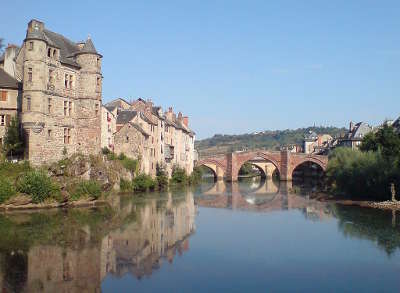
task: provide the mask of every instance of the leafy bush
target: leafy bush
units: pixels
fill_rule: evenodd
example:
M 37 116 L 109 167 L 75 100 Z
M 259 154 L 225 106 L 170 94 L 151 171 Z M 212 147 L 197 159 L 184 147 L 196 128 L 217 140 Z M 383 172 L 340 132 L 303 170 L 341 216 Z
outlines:
M 17 193 L 13 185 L 10 181 L 3 178 L 1 179 L 0 180 L 0 203 L 3 203 Z
M 139 164 L 138 160 L 136 160 L 125 157 L 121 162 L 125 169 L 129 170 L 132 173 L 136 173 L 138 169 Z
M 44 201 L 49 198 L 55 198 L 59 196 L 60 192 L 60 187 L 55 183 L 51 179 L 48 175 L 41 171 L 33 170 L 35 171 L 30 171 L 25 174 L 21 177 L 19 179 L 17 183 L 17 189 L 19 192 L 27 194 L 31 196 L 34 203 L 39 203 Z
M 380 151 L 374 152 L 363 152 L 346 148 L 338 148 L 331 154 L 327 169 L 327 178 L 332 191 L 354 198 L 363 199 L 389 200 L 391 197 L 389 187 L 391 182 L 395 182 L 399 188 L 399 180 L 395 178 L 398 173 L 398 167 L 391 161 L 386 160 L 382 155 Z
M 156 183 L 151 177 L 151 176 L 145 174 L 141 174 L 134 178 L 132 182 L 134 191 L 142 192 L 146 191 L 150 189 L 151 190 L 155 188 L 156 184 Z
M 168 176 L 163 165 L 157 164 L 156 169 L 156 178 L 157 184 L 160 189 L 162 189 L 168 186 Z
M 102 153 L 103 155 L 107 155 L 111 153 L 110 149 L 107 147 L 103 147 L 102 149 Z
M 126 180 L 122 178 L 120 180 L 120 190 L 124 192 L 133 191 L 133 185 L 131 181 Z
M 192 174 L 189 177 L 189 184 L 194 185 L 194 184 L 198 184 L 202 180 L 203 172 L 201 167 L 195 167 L 193 170 Z
M 185 170 L 182 168 L 175 166 L 173 169 L 171 179 L 171 183 L 174 184 L 186 184 L 188 180 L 188 178 Z
M 91 198 L 97 199 L 101 196 L 102 192 L 100 184 L 97 181 L 93 180 L 90 180 L 86 181 L 82 181 L 77 184 L 73 191 L 71 195 L 71 200 L 76 200 L 86 196 L 93 197 Z
M 125 160 L 127 158 L 125 154 L 124 153 L 120 153 L 118 157 L 118 159 L 122 161 L 123 160 Z
M 110 152 L 112 153 L 107 154 L 107 159 L 111 161 L 118 159 L 117 158 L 114 152 Z

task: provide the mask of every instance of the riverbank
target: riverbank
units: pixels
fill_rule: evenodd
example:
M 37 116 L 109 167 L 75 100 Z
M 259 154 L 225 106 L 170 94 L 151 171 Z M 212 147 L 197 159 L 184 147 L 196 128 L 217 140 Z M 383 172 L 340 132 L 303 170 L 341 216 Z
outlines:
M 368 208 L 372 208 L 386 210 L 400 210 L 400 201 L 382 201 L 382 202 L 362 200 L 351 200 L 340 196 L 323 193 L 316 193 L 311 195 L 310 194 L 310 199 L 317 200 L 321 202 L 333 203 L 348 206 L 356 206 Z

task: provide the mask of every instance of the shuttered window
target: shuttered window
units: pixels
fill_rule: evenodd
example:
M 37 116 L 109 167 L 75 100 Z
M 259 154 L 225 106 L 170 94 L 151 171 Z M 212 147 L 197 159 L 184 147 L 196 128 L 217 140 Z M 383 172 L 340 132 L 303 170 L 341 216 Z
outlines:
M 0 101 L 7 101 L 7 91 L 0 91 Z

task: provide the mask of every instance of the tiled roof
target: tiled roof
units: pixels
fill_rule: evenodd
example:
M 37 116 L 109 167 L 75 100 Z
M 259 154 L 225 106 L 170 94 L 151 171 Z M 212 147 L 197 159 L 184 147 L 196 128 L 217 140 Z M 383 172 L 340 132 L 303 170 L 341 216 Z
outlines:
M 0 67 L 0 88 L 4 88 L 17 89 L 19 88 L 18 81 L 14 78 L 8 74 L 2 69 Z
M 132 121 L 132 119 L 136 117 L 137 113 L 136 111 L 128 110 L 122 110 L 124 111 L 120 111 L 117 117 L 117 119 L 116 123 L 119 124 L 124 124 L 128 123 Z

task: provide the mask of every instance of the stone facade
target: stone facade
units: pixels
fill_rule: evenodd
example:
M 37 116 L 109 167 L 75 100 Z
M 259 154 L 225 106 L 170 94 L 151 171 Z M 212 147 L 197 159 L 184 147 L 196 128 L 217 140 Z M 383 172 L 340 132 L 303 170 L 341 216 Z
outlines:
M 14 76 L 22 85 L 22 97 L 20 105 L 20 118 L 25 138 L 26 148 L 25 156 L 34 166 L 59 160 L 67 153 L 69 155 L 79 152 L 83 154 L 95 154 L 100 152 L 101 142 L 101 113 L 102 83 L 101 62 L 102 56 L 98 54 L 90 38 L 85 42 L 77 43 L 73 42 L 61 35 L 47 30 L 42 22 L 35 20 L 29 21 L 25 40 L 13 59 L 14 64 L 9 68 L 15 68 Z
M 142 157 L 142 163 L 141 170 L 154 177 L 156 174 L 157 165 L 163 166 L 170 177 L 174 166 L 178 166 L 186 170 L 188 175 L 193 171 L 195 155 L 194 145 L 195 133 L 189 129 L 188 122 L 188 117 L 184 117 L 181 113 L 175 114 L 171 107 L 165 114 L 161 107 L 154 106 L 151 100 L 146 100 L 139 98 L 129 104 L 128 110 L 124 99 L 117 99 L 105 105 L 111 111 L 117 111 L 117 116 L 115 142 L 115 151 L 117 154 L 122 152 L 131 157 L 135 158 Z M 129 130 L 125 126 L 126 124 L 135 125 L 142 130 L 139 130 L 130 127 L 130 135 L 124 133 Z M 137 142 L 126 141 L 126 136 L 131 136 L 136 137 Z M 143 147 L 137 146 L 144 141 Z M 122 134 L 118 133 L 123 130 Z
M 114 135 L 116 132 L 116 118 L 115 114 L 111 111 L 109 111 L 106 107 L 102 106 L 101 121 L 101 148 L 105 148 L 105 147 L 113 151 L 114 151 Z

